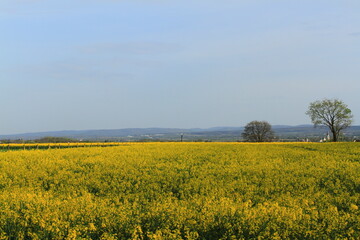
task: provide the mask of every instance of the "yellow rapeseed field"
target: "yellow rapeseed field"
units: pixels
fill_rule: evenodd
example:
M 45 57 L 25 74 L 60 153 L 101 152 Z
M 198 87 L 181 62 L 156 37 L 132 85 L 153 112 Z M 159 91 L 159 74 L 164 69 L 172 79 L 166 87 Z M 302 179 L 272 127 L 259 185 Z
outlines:
M 65 145 L 25 146 L 20 144 L 16 152 L 6 144 L 0 146 L 0 221 L 0 239 L 191 239 L 360 239 L 360 143 L 273 143 L 265 144 L 231 143 L 122 143 L 110 144 L 106 147 L 78 145 L 68 149 Z

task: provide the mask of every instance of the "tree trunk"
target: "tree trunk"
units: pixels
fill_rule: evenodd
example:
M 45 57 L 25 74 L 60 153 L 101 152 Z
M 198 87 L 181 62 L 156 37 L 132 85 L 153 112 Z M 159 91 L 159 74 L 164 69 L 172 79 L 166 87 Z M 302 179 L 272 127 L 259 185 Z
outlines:
M 338 135 L 336 131 L 334 130 L 332 130 L 333 138 L 333 142 L 337 142 L 338 140 Z

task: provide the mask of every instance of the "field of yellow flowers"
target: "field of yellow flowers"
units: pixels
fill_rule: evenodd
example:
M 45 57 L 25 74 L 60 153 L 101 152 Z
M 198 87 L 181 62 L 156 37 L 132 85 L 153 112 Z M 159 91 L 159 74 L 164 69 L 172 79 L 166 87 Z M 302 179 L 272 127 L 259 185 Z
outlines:
M 360 239 L 360 143 L 278 143 L 262 144 L 228 143 L 129 143 L 105 147 L 94 147 L 38 149 L 0 152 L 0 239 L 224 239 Z

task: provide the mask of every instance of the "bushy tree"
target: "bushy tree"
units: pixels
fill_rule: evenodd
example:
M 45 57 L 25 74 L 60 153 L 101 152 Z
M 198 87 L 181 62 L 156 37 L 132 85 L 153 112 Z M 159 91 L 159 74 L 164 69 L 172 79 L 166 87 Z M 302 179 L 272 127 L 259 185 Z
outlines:
M 252 121 L 246 125 L 242 134 L 242 137 L 246 140 L 244 141 L 255 142 L 269 142 L 273 140 L 274 138 L 274 132 L 272 131 L 272 127 L 268 122 L 264 121 Z
M 345 103 L 340 100 L 336 99 L 323 99 L 325 100 L 320 100 L 310 103 L 308 110 L 306 113 L 310 118 L 315 127 L 321 125 L 328 127 L 332 134 L 332 140 L 337 143 L 341 131 L 345 129 L 351 125 L 353 120 L 353 116 L 351 111 Z

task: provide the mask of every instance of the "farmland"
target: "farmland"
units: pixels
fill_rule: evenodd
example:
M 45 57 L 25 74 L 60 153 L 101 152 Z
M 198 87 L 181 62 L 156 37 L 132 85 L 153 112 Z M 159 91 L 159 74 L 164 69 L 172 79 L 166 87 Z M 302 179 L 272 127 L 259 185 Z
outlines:
M 18 150 L 47 149 L 58 149 L 68 148 L 89 147 L 100 147 L 119 146 L 124 145 L 123 143 L 115 142 L 71 142 L 67 143 L 16 143 L 0 144 L 0 151 Z
M 57 147 L 49 148 L 27 148 L 21 145 L 17 151 L 8 151 L 5 146 L 0 154 L 0 239 L 360 239 L 360 143 L 270 143 L 258 144 L 236 143 L 128 143 L 115 146 L 66 148 Z

